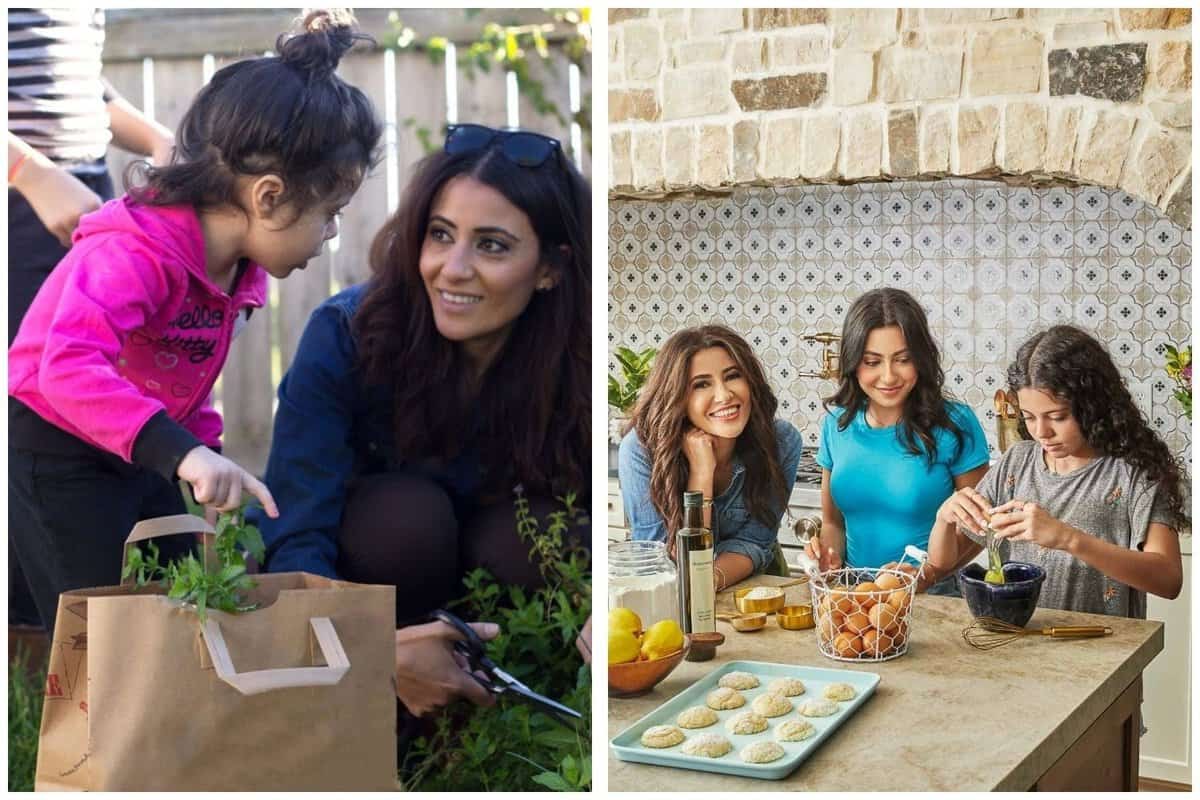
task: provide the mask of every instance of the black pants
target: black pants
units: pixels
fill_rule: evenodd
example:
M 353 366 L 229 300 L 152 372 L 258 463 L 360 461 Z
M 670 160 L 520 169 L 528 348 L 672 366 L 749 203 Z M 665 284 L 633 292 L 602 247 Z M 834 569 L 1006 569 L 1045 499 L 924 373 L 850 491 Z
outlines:
M 517 531 L 512 497 L 475 509 L 460 519 L 446 491 L 428 479 L 402 474 L 388 473 L 366 477 L 350 492 L 339 535 L 338 573 L 347 580 L 396 586 L 397 625 L 419 623 L 432 611 L 463 595 L 463 577 L 478 566 L 486 569 L 503 585 L 517 585 L 532 590 L 544 584 L 537 565 L 529 560 L 530 545 L 522 540 Z M 530 511 L 542 521 L 548 513 L 561 507 L 552 498 L 530 497 Z M 590 525 L 571 529 L 566 538 L 586 544 L 590 542 Z
M 187 512 L 179 486 L 154 473 L 134 466 L 118 470 L 96 458 L 38 453 L 9 448 L 9 540 L 28 582 L 43 626 L 52 635 L 60 592 L 119 583 L 125 539 L 138 520 Z M 157 540 L 162 564 L 193 549 L 193 540 L 181 535 Z
M 10 347 L 22 320 L 38 291 L 52 270 L 67 252 L 55 236 L 46 229 L 23 196 L 11 188 L 8 192 L 8 262 L 9 278 L 8 301 L 8 342 Z M 27 582 L 16 557 L 10 533 L 8 569 L 9 623 L 32 625 L 38 624 L 38 612 Z M 80 175 L 76 176 L 104 200 L 112 199 L 113 187 L 109 174 L 105 172 L 98 175 Z M 13 520 L 10 513 L 10 532 Z

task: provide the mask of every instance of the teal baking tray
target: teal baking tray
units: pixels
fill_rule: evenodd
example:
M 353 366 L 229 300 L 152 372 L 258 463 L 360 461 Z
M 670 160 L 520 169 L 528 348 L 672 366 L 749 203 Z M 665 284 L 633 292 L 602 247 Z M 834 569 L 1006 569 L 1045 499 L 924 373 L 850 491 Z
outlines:
M 834 733 L 874 692 L 881 678 L 875 673 L 753 661 L 734 661 L 721 666 L 631 725 L 612 739 L 610 743 L 614 755 L 620 760 L 778 781 L 790 774 Z M 758 677 L 761 684 L 754 689 L 741 691 L 747 702 L 737 709 L 717 711 L 718 722 L 703 729 L 682 729 L 687 739 L 706 732 L 718 733 L 732 742 L 733 750 L 719 758 L 688 755 L 682 752 L 683 743 L 667 748 L 657 749 L 643 746 L 639 739 L 646 729 L 655 725 L 675 725 L 678 714 L 689 707 L 705 705 L 706 695 L 717 687 L 721 676 L 734 671 L 749 672 Z M 784 716 L 769 718 L 769 729 L 755 735 L 733 735 L 725 727 L 725 722 L 734 715 L 749 710 L 755 697 L 765 692 L 770 681 L 782 677 L 798 678 L 805 684 L 806 693 L 789 699 L 795 707 L 809 698 L 823 699 L 824 688 L 831 683 L 847 683 L 856 690 L 856 698 L 839 704 L 838 712 L 828 717 L 802 717 L 795 709 Z M 816 733 L 811 737 L 801 742 L 779 742 L 786 754 L 776 761 L 764 764 L 752 764 L 741 761 L 739 753 L 745 746 L 763 739 L 774 741 L 774 730 L 781 722 L 795 718 L 805 719 L 814 725 Z

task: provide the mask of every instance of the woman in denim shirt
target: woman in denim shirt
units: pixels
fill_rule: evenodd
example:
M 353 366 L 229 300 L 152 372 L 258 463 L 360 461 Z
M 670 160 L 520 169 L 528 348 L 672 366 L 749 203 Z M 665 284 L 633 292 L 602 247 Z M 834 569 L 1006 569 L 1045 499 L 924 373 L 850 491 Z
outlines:
M 791 423 L 774 418 L 778 403 L 752 350 L 740 336 L 724 326 L 711 325 L 679 331 L 663 345 L 631 418 L 632 428 L 620 443 L 618 468 L 625 512 L 635 540 L 663 540 L 673 552 L 674 534 L 682 524 L 682 492 L 701 491 L 705 499 L 705 524 L 713 528 L 715 543 L 714 573 L 718 591 L 766 569 L 774 558 L 778 528 L 796 477 L 802 446 L 801 435 Z

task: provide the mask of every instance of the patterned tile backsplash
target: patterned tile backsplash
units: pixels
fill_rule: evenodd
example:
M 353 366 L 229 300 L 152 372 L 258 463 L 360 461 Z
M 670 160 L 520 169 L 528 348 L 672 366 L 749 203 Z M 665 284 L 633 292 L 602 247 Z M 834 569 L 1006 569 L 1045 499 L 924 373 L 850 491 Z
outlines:
M 1145 203 L 1121 191 L 1092 187 L 1037 189 L 958 179 L 942 181 L 741 189 L 728 196 L 653 201 L 614 199 L 610 204 L 609 346 L 656 347 L 678 328 L 712 322 L 727 324 L 747 337 L 768 370 L 784 415 L 803 432 L 807 445 L 817 445 L 822 396 L 832 393 L 833 382 L 796 376 L 797 371 L 820 371 L 821 346 L 801 341 L 803 335 L 826 331 L 840 333 L 842 319 L 852 300 L 867 289 L 888 285 L 912 291 L 925 308 L 940 347 L 949 393 L 974 407 L 994 450 L 996 436 L 991 397 L 1004 383 L 1005 368 L 1021 342 L 1034 332 L 1059 322 L 1072 322 L 1105 340 L 1140 406 L 1176 453 L 1190 449 L 1190 427 L 1173 396 L 1162 366 L 1164 344 L 1191 342 L 1191 234 Z

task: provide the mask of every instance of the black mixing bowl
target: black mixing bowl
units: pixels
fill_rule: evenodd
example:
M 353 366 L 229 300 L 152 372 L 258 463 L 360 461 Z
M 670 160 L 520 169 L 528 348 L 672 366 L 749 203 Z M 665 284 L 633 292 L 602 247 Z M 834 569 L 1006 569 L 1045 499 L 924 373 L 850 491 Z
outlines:
M 962 593 L 974 617 L 992 617 L 1023 628 L 1033 615 L 1045 576 L 1044 568 L 1036 565 L 1019 562 L 1010 562 L 1003 565 L 1005 584 L 988 584 L 984 579 L 987 570 L 979 564 L 969 564 L 958 573 Z

